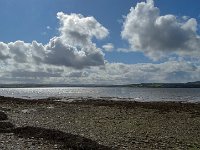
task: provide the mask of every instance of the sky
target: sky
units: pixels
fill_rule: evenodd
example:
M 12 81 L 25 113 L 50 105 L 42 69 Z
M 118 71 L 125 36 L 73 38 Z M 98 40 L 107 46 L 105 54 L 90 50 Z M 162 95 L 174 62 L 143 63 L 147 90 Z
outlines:
M 186 0 L 110 0 L 58 0 L 54 1 L 44 0 L 22 0 L 18 1 L 14 0 L 1 0 L 0 3 L 0 73 L 0 83 L 41 83 L 92 84 L 121 84 L 159 82 L 168 82 L 172 83 L 179 82 L 190 82 L 200 80 L 200 0 L 194 0 L 190 1 Z

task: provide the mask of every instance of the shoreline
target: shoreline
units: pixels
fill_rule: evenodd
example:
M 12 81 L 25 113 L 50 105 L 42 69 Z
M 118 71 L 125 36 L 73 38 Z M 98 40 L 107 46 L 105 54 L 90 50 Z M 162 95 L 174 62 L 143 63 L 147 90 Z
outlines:
M 115 102 L 120 102 L 124 103 L 128 102 L 135 103 L 170 103 L 195 104 L 200 104 L 200 98 L 199 101 L 189 100 L 169 100 L 138 100 L 137 98 L 123 97 L 105 97 L 99 96 L 101 97 L 83 96 L 59 96 L 53 97 L 55 96 L 50 97 L 38 98 L 33 98 L 26 96 L 27 97 L 22 97 L 4 96 L 0 95 L 0 100 L 6 100 L 17 101 L 15 100 L 22 101 L 39 101 L 43 102 L 48 101 L 60 102 L 64 102 L 68 103 L 73 102 L 79 102 L 79 103 L 87 101 L 90 102 L 105 102 L 105 101 L 114 103 Z
M 5 142 L 6 138 L 9 142 L 4 146 L 15 146 L 15 142 L 19 142 L 19 137 L 21 137 L 21 142 L 25 149 L 29 149 L 23 143 L 27 143 L 37 149 L 40 144 L 41 149 L 66 149 L 62 146 L 68 147 L 73 146 L 80 149 L 81 145 L 86 147 L 88 146 L 92 149 L 134 149 L 196 149 L 200 148 L 200 131 L 199 127 L 200 121 L 200 103 L 168 102 L 148 102 L 126 101 L 117 101 L 101 98 L 97 99 L 91 98 L 80 98 L 70 102 L 60 101 L 56 98 L 52 98 L 35 100 L 28 100 L 17 98 L 13 98 L 0 96 L 0 111 L 5 113 L 8 117 L 8 122 L 15 126 L 10 129 L 5 131 L 10 133 L 0 133 L 0 138 L 1 142 Z M 58 135 L 59 138 L 55 139 L 55 135 Z M 7 148 L 1 146 L 2 150 Z M 37 131 L 35 135 L 33 131 Z M 11 124 L 5 124 L 8 126 Z M 13 139 L 11 141 L 7 139 Z
M 3 103 L 12 103 L 21 104 L 25 103 L 30 104 L 65 104 L 84 105 L 101 106 L 116 107 L 130 108 L 131 109 L 137 107 L 141 107 L 149 109 L 154 109 L 173 110 L 180 110 L 184 111 L 189 110 L 200 110 L 200 102 L 196 102 L 176 101 L 136 101 L 130 98 L 109 97 L 96 97 L 98 98 L 90 97 L 53 97 L 37 99 L 26 99 L 22 98 L 8 97 L 0 96 L 0 102 Z

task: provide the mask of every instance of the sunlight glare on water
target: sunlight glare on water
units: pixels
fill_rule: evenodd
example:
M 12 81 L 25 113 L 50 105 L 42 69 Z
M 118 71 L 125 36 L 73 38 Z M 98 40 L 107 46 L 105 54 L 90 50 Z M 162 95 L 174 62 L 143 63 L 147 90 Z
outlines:
M 59 87 L 51 88 L 53 87 L 49 88 L 0 88 L 0 95 L 3 96 L 12 97 L 34 99 L 38 99 L 52 97 L 57 97 L 61 98 L 66 97 L 92 97 L 96 98 L 101 97 L 111 97 L 126 98 L 130 98 L 137 101 L 182 101 L 199 102 L 200 100 L 200 89 L 190 88 L 139 88 L 117 87 Z

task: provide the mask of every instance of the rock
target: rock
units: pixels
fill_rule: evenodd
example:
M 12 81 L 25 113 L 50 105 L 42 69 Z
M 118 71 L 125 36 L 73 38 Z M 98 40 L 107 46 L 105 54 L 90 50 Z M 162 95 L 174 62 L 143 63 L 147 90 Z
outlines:
M 4 112 L 0 111 L 0 121 L 7 120 L 8 118 L 6 114 Z

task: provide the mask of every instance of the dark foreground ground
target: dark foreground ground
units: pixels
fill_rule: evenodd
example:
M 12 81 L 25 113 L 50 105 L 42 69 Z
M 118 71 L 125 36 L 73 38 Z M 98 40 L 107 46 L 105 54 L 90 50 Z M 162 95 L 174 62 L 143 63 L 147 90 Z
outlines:
M 109 101 L 109 98 L 104 98 L 107 100 L 87 98 L 82 100 L 76 101 L 70 103 L 54 101 L 56 99 L 38 100 L 24 100 L 4 97 L 0 97 L 0 150 L 35 150 L 40 149 L 44 150 L 59 149 L 75 150 L 122 149 L 132 150 L 137 149 L 167 149 L 186 150 L 184 149 L 195 150 L 200 149 L 200 104 L 196 104 L 175 102 L 142 102 Z

